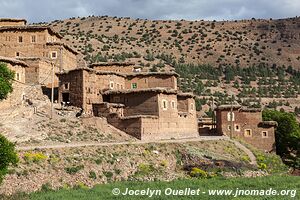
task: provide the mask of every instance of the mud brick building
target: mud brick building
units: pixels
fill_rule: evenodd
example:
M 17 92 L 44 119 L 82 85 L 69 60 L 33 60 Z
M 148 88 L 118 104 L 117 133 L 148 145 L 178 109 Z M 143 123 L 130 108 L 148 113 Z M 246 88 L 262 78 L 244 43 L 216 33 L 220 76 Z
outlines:
M 66 44 L 62 42 L 62 36 L 54 31 L 49 26 L 41 25 L 28 25 L 25 19 L 0 19 L 0 56 L 19 60 L 26 63 L 28 66 L 25 70 L 25 84 L 41 84 L 46 94 L 50 96 L 50 89 L 52 81 L 51 73 L 53 68 L 55 72 L 77 68 L 78 62 L 78 53 Z M 54 76 L 54 87 L 58 88 L 58 77 Z
M 180 93 L 177 89 L 177 74 L 173 72 L 136 72 L 134 66 L 130 64 L 131 70 L 128 65 L 124 65 L 126 70 L 122 69 L 119 63 L 116 67 L 115 64 L 106 69 L 109 65 L 99 67 L 79 68 L 63 72 L 58 74 L 60 82 L 59 93 L 59 101 L 68 101 L 72 105 L 83 108 L 86 114 L 94 116 L 106 117 L 108 122 L 119 129 L 137 138 L 144 140 L 197 137 L 198 135 L 198 129 L 194 95 L 187 93 Z
M 217 123 L 216 126 L 218 134 L 230 136 L 235 137 L 241 139 L 246 142 L 251 144 L 256 147 L 263 150 L 270 151 L 275 148 L 275 129 L 278 123 L 271 121 L 263 121 L 262 116 L 261 109 L 254 109 L 244 108 L 238 105 L 225 105 L 219 106 L 216 110 L 216 119 Z

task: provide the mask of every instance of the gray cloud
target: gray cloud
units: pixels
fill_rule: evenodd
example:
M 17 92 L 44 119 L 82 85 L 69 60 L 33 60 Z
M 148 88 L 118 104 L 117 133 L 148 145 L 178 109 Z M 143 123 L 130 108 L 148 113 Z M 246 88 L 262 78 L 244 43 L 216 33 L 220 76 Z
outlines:
M 94 15 L 104 15 L 124 17 L 155 19 L 178 19 L 197 20 L 201 19 L 216 20 L 248 19 L 253 17 L 258 18 L 282 18 L 291 17 L 299 15 L 300 5 L 300 0 L 222 0 L 165 0 L 46 0 L 0 0 L 0 6 L 1 10 L 0 17 L 12 17 L 25 18 L 32 22 L 36 22 L 51 21 L 57 19 L 63 19 L 72 17 Z

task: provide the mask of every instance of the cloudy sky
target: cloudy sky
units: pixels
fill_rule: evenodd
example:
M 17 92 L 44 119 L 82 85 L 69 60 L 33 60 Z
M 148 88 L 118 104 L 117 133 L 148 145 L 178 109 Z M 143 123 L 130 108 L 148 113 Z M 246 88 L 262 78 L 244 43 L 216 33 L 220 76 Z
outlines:
M 216 20 L 224 20 L 258 18 L 282 18 L 300 16 L 300 0 L 0 0 L 0 17 L 25 18 L 32 22 L 43 22 L 80 16 L 99 15 L 103 15 L 138 18 L 151 19 L 178 19 L 195 20 L 199 19 Z

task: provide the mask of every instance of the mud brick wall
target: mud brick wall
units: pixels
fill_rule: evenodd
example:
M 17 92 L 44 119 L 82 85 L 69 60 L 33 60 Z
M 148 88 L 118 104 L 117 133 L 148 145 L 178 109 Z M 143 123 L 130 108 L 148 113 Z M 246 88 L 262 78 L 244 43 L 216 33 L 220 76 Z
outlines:
M 125 105 L 124 112 L 124 116 L 141 115 L 154 115 L 158 116 L 158 97 L 156 93 L 149 92 L 151 93 L 136 93 L 122 94 L 118 94 L 110 95 L 110 102 L 113 103 L 120 103 Z
M 1 43 L 6 45 L 0 48 L 0 53 L 2 56 L 11 57 L 16 57 L 16 52 L 20 52 L 20 57 L 48 57 L 49 52 L 47 51 L 46 46 L 46 42 L 49 41 L 59 41 L 60 39 L 53 35 L 50 35 L 48 31 L 46 30 L 31 30 L 25 29 L 27 30 L 21 30 L 1 31 L 0 34 L 0 39 Z M 21 44 L 18 40 L 19 36 L 23 36 L 23 41 Z M 32 43 L 32 36 L 36 36 L 36 42 Z
M 111 74 L 105 75 L 98 75 L 92 72 L 86 71 L 84 71 L 84 90 L 86 91 L 84 95 L 85 95 L 85 102 L 87 105 L 85 106 L 87 111 L 91 111 L 92 109 L 92 104 L 96 103 L 100 103 L 103 102 L 103 98 L 101 94 L 101 91 L 111 89 L 116 90 L 124 87 L 125 83 L 124 77 L 116 75 L 109 75 Z M 110 87 L 110 84 L 113 84 L 113 88 Z
M 20 82 L 25 83 L 25 76 L 26 70 L 24 69 L 29 68 L 18 64 L 8 63 L 0 62 L 1 63 L 2 63 L 6 64 L 9 69 L 15 72 L 15 80 L 19 81 Z M 19 79 L 16 78 L 19 77 Z
M 39 59 L 21 59 L 24 61 L 30 66 L 26 68 L 26 83 L 33 84 L 40 84 L 44 85 L 49 88 L 51 87 L 52 81 L 52 66 L 51 62 L 45 60 Z M 55 74 L 54 79 L 54 87 L 58 87 L 58 78 Z M 59 72 L 59 69 L 56 65 L 54 68 L 54 73 Z
M 56 66 L 61 67 L 61 69 L 69 70 L 77 67 L 77 58 L 75 54 L 67 49 L 62 45 L 57 44 L 55 45 L 50 45 L 46 42 L 59 42 L 60 40 L 58 37 L 49 33 L 48 30 L 33 30 L 27 29 L 25 30 L 19 30 L 1 31 L 0 34 L 0 55 L 7 57 L 17 57 L 17 53 L 19 53 L 19 57 L 32 57 L 47 58 L 51 58 L 50 55 L 52 51 L 57 52 L 57 58 L 52 60 Z M 35 36 L 36 40 L 35 42 L 32 42 L 32 36 Z M 22 36 L 22 42 L 19 42 L 19 36 Z
M 27 22 L 23 21 L 0 21 L 0 27 L 3 26 L 1 27 L 8 26 L 22 26 L 27 25 L 25 23 Z
M 59 88 L 59 102 L 62 102 L 62 93 L 69 93 L 70 97 L 70 101 L 71 105 L 82 108 L 84 108 L 84 102 L 85 104 L 84 97 L 84 92 L 83 75 L 83 71 L 79 70 L 74 70 L 76 71 L 73 71 L 68 74 L 63 74 L 59 75 L 60 79 Z M 69 89 L 67 89 L 65 88 L 65 84 L 67 84 L 69 85 Z
M 67 49 L 62 46 L 63 45 L 46 45 L 45 52 L 42 57 L 46 57 L 51 58 L 50 54 L 52 53 L 50 52 L 56 52 L 57 54 L 57 58 L 52 60 L 55 64 L 57 66 L 61 69 L 64 70 L 69 70 L 73 69 L 77 67 L 77 59 L 76 55 L 71 52 Z
M 173 75 L 141 75 L 137 76 L 128 76 L 126 79 L 126 89 L 132 89 L 132 83 L 136 83 L 137 85 L 137 89 L 150 88 L 154 88 L 158 87 L 165 88 L 173 89 L 177 89 L 177 80 L 175 76 Z
M 98 65 L 100 66 L 94 65 L 93 68 L 94 69 L 98 71 L 114 72 L 125 73 L 132 73 L 134 69 L 134 65 L 124 66 L 118 66 L 113 64 L 108 66 L 104 66 Z
M 137 117 L 138 118 L 120 119 L 117 114 L 111 114 L 107 119 L 108 123 L 125 132 L 128 134 L 133 136 L 139 139 L 142 139 L 141 133 L 142 127 L 141 118 Z

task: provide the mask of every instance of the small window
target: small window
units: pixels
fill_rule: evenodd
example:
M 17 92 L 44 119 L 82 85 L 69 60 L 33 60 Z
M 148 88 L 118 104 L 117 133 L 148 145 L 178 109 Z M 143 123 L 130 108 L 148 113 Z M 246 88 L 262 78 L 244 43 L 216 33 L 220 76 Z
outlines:
M 56 59 L 57 57 L 57 53 L 58 52 L 55 51 L 51 52 L 50 56 L 52 59 Z
M 20 76 L 19 73 L 16 73 L 16 80 L 20 81 L 18 80 L 20 80 Z
M 120 86 L 117 82 L 117 89 L 120 89 Z
M 227 129 L 230 131 L 231 129 L 231 125 L 228 125 Z
M 227 120 L 229 121 L 233 120 L 231 121 L 235 121 L 235 114 L 232 112 L 233 113 L 229 112 L 227 114 Z
M 262 138 L 268 138 L 268 131 L 262 131 Z
M 19 43 L 23 43 L 23 36 L 18 36 L 18 41 Z
M 36 35 L 32 35 L 31 37 L 31 41 L 32 43 L 36 43 Z
M 69 88 L 69 83 L 65 83 L 67 84 L 64 84 L 64 89 L 68 90 Z
M 168 103 L 167 100 L 162 100 L 162 106 L 163 110 L 167 110 L 168 107 L 167 104 Z
M 110 89 L 113 89 L 114 87 L 114 82 L 112 81 L 111 80 L 109 85 Z
M 240 131 L 240 127 L 237 123 L 235 126 L 235 131 Z
M 16 57 L 20 57 L 20 53 L 18 52 L 16 52 Z
M 250 129 L 245 129 L 245 131 L 244 136 L 247 137 L 252 137 L 252 130 Z
M 190 104 L 191 108 L 190 107 L 191 111 L 194 111 L 194 104 L 192 103 Z
M 136 89 L 137 87 L 137 83 L 132 83 L 131 86 L 132 89 Z
M 171 103 L 172 109 L 175 109 L 176 106 L 175 101 L 172 101 Z

